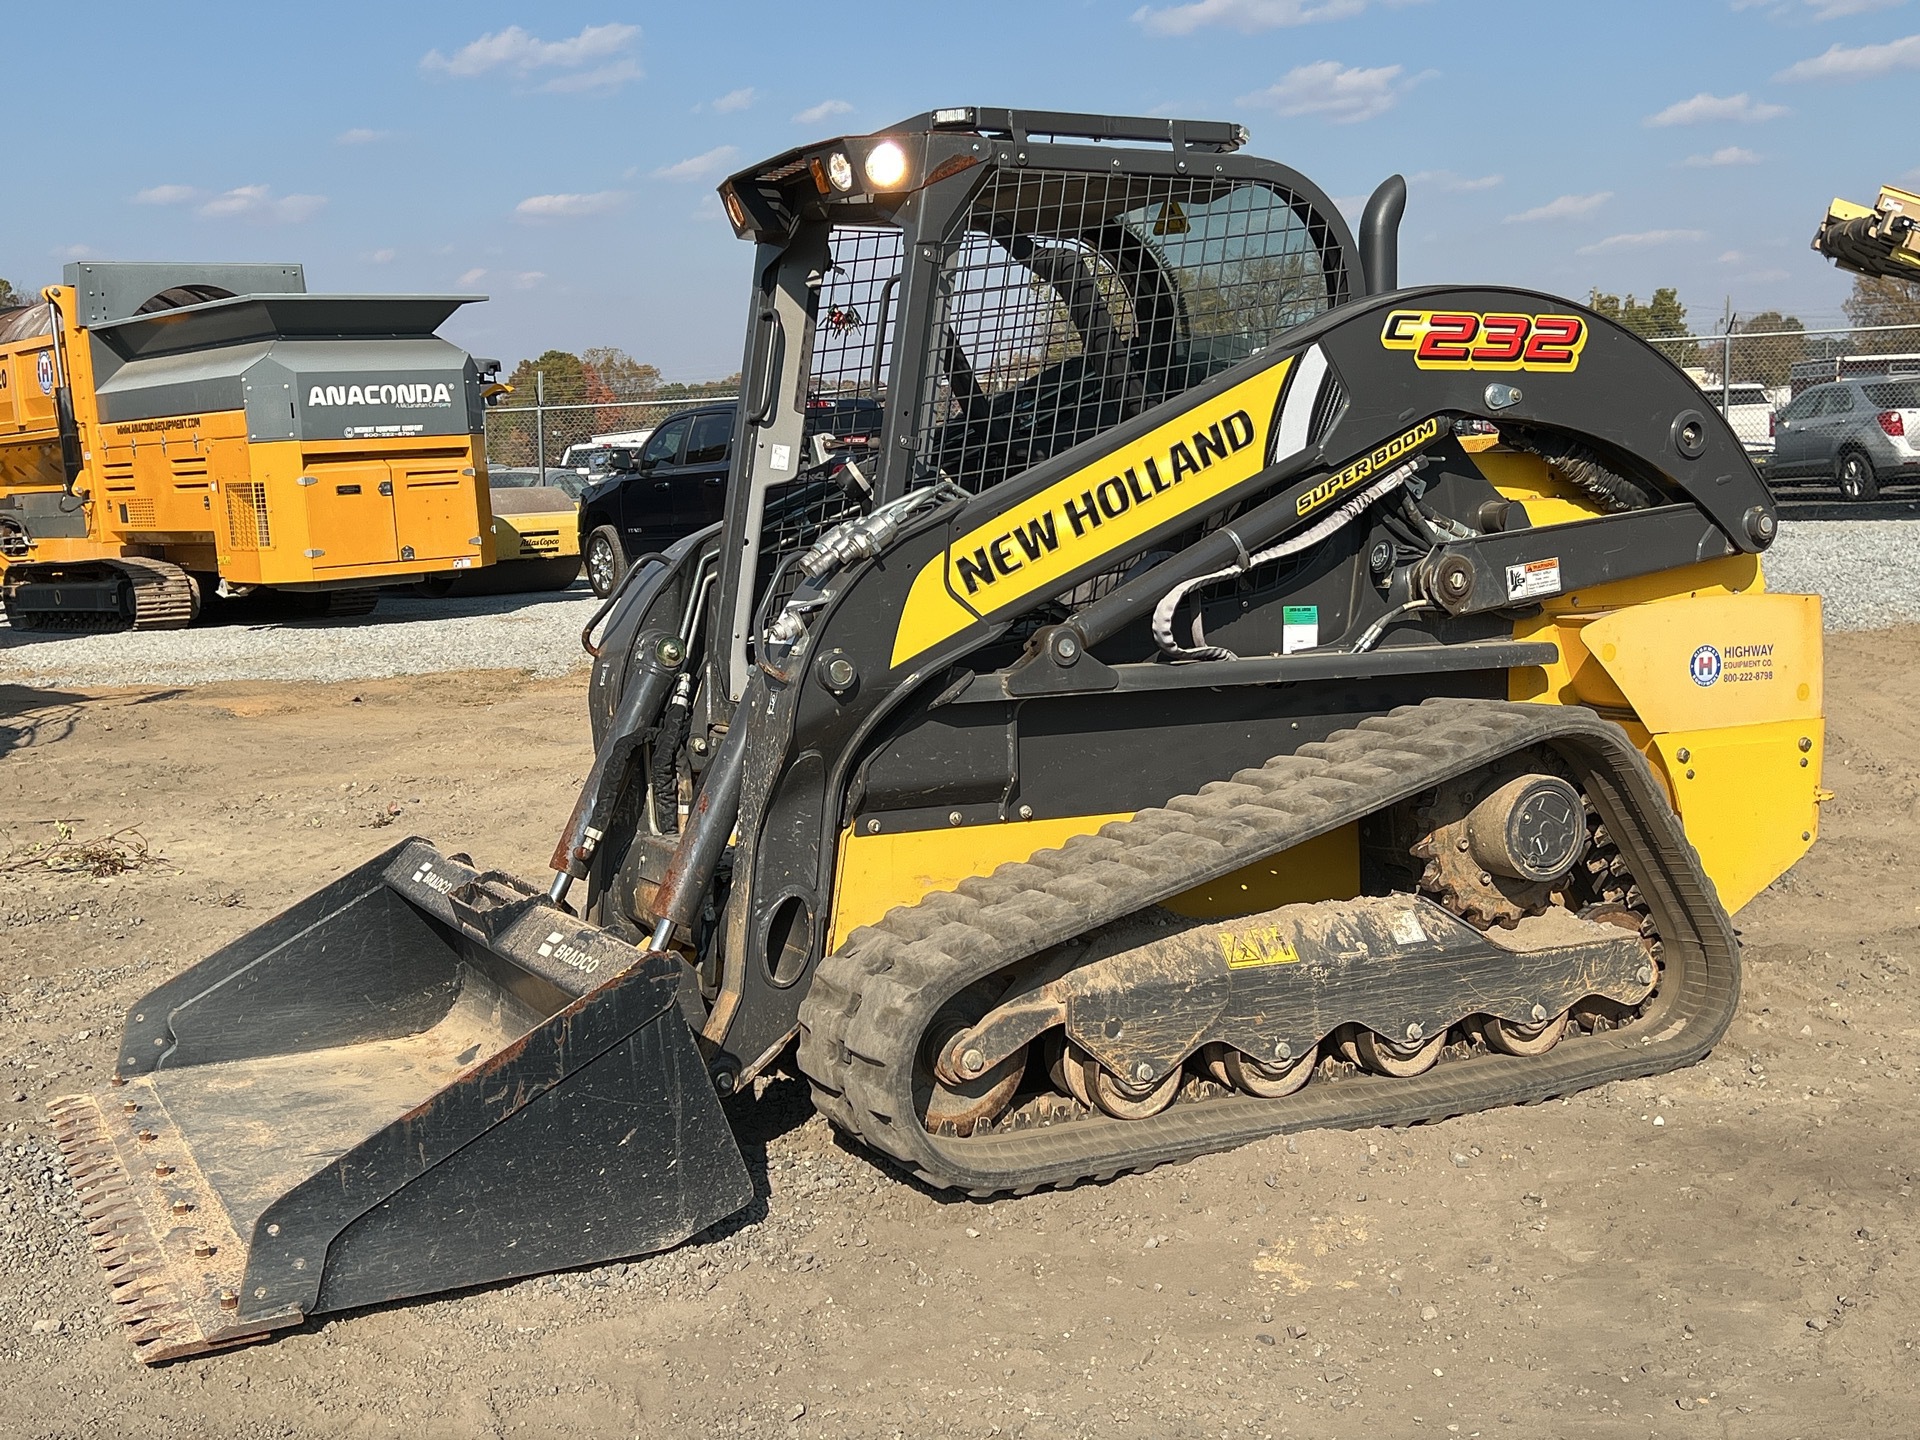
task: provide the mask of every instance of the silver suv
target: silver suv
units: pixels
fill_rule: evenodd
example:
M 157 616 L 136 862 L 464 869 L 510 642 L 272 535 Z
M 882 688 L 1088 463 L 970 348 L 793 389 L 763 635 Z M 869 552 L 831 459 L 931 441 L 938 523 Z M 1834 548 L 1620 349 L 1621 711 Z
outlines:
M 1877 499 L 1882 484 L 1897 476 L 1920 474 L 1920 379 L 1857 377 L 1809 388 L 1782 410 L 1776 419 L 1774 452 L 1767 470 L 1770 478 L 1832 477 L 1843 496 L 1852 501 Z

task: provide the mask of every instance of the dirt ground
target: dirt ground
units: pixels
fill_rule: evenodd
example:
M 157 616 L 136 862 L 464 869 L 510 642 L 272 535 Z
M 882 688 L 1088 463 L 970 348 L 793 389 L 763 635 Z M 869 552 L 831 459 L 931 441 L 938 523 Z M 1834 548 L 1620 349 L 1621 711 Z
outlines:
M 1813 856 L 1742 913 L 1747 971 L 1741 1015 L 1713 1057 L 1684 1073 L 1415 1130 L 1306 1134 L 1110 1183 L 992 1203 L 956 1201 L 911 1185 L 834 1137 L 790 1080 L 735 1112 L 761 1196 L 749 1212 L 681 1250 L 637 1262 L 324 1319 L 265 1344 L 148 1371 L 133 1358 L 77 1227 L 43 1114 L 48 1098 L 105 1082 L 124 1006 L 154 984 L 410 831 L 536 877 L 587 761 L 582 681 L 473 674 L 331 686 L 229 685 L 180 692 L 0 690 L 0 852 L 55 838 L 58 820 L 81 842 L 136 826 L 157 859 L 109 879 L 0 870 L 0 1377 L 10 1434 L 38 1436 L 1202 1436 L 1823 1437 L 1915 1434 L 1920 1221 L 1915 1203 L 1920 882 L 1911 859 L 1920 797 L 1920 629 L 1830 635 L 1831 803 Z

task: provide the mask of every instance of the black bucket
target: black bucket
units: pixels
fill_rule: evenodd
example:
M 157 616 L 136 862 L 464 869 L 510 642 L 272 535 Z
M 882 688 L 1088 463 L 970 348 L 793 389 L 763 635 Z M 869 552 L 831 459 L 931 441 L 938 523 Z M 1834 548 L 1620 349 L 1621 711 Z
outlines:
M 484 874 L 414 838 L 354 871 L 143 998 L 130 1013 L 112 1087 L 96 1095 L 65 1097 L 49 1109 L 93 1237 L 142 1356 L 150 1362 L 238 1344 L 319 1313 L 660 1251 L 747 1205 L 753 1189 L 680 1005 L 687 970 L 677 956 L 643 952 L 566 913 L 511 876 Z

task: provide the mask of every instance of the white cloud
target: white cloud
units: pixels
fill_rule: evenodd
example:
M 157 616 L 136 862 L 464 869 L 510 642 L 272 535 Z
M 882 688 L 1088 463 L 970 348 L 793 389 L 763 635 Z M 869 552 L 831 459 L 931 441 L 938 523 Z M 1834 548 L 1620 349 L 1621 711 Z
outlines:
M 726 170 L 737 159 L 739 152 L 736 146 L 723 145 L 703 153 L 651 171 L 654 178 L 676 181 L 697 181 Z
M 55 248 L 50 253 L 56 258 L 66 260 L 81 260 L 96 257 L 100 252 L 93 246 L 83 243 L 77 243 Z
M 553 92 L 572 93 L 616 87 L 643 74 L 628 52 L 640 34 L 638 26 L 612 23 L 585 27 L 576 36 L 554 41 L 543 40 L 517 25 L 483 35 L 447 56 L 433 49 L 420 62 L 422 70 L 457 78 L 471 78 L 502 71 L 524 80 L 544 71 L 570 72 L 551 77 L 537 88 Z
M 1496 173 L 1478 177 L 1463 177 L 1450 170 L 1420 171 L 1409 178 L 1411 185 L 1428 187 L 1444 193 L 1467 193 L 1483 191 L 1498 187 L 1504 182 L 1504 176 Z
M 397 251 L 393 248 L 381 248 L 370 253 L 368 258 L 372 263 L 385 265 L 392 262 L 397 256 Z
M 538 271 L 493 271 L 483 267 L 476 267 L 461 273 L 456 283 L 463 287 L 474 287 L 490 276 L 498 282 L 520 290 L 532 289 L 546 278 L 546 273 Z
M 1615 249 L 1644 248 L 1682 242 L 1696 243 L 1706 238 L 1705 232 L 1691 229 L 1664 229 L 1630 233 L 1616 234 L 1577 249 L 1576 254 L 1587 255 Z
M 1851 47 L 1835 44 L 1821 55 L 1799 62 L 1780 72 L 1777 78 L 1791 81 L 1829 79 L 1851 80 L 1877 77 L 1897 71 L 1920 68 L 1920 35 L 1912 35 L 1883 43 Z
M 1194 0 L 1188 3 L 1159 8 L 1144 6 L 1134 12 L 1131 18 L 1153 34 L 1184 35 L 1209 26 L 1222 26 L 1248 33 L 1353 17 L 1366 10 L 1368 0 Z
M 1773 16 L 1792 17 L 1803 10 L 1810 10 L 1812 20 L 1821 21 L 1849 17 L 1904 5 L 1907 0 L 1731 0 L 1730 7 L 1733 11 L 1764 10 Z
M 1736 146 L 1726 146 L 1706 154 L 1689 156 L 1681 163 L 1688 168 L 1715 168 L 1759 164 L 1762 158 L 1752 150 Z
M 351 146 L 373 144 L 391 138 L 391 132 L 367 128 L 353 128 L 343 132 L 336 137 L 336 144 Z
M 200 197 L 202 192 L 194 187 L 176 184 L 164 184 L 140 190 L 133 198 L 133 203 L 145 205 L 173 205 L 187 203 Z
M 1506 217 L 1507 223 L 1525 223 L 1571 219 L 1587 216 L 1611 200 L 1613 192 L 1603 191 L 1583 195 L 1569 194 L 1560 196 L 1542 205 Z
M 1737 250 L 1728 250 L 1717 256 L 1716 263 L 1725 264 L 1743 264 L 1747 257 L 1741 252 Z
M 759 97 L 759 92 L 753 87 L 743 87 L 731 91 L 709 102 L 706 108 L 716 113 L 734 113 L 748 109 Z
M 1812 10 L 1817 21 L 1848 17 L 1896 7 L 1904 4 L 1907 0 L 1804 0 Z
M 835 116 L 851 113 L 854 107 L 848 102 L 838 99 L 829 99 L 796 113 L 792 118 L 794 123 L 806 125 L 815 125 Z
M 536 220 L 578 218 L 603 214 L 618 208 L 628 198 L 625 191 L 602 191 L 589 193 L 561 193 L 530 196 L 517 204 L 514 212 L 522 218 Z
M 298 223 L 311 218 L 327 204 L 327 196 L 299 194 L 276 197 L 269 186 L 252 185 L 234 188 L 208 200 L 197 208 L 196 215 L 212 219 L 243 219 L 260 223 Z
M 1686 100 L 1677 102 L 1646 118 L 1645 125 L 1657 127 L 1714 122 L 1733 122 L 1748 123 L 1774 119 L 1789 113 L 1788 108 L 1775 104 L 1754 101 L 1746 92 L 1724 97 L 1702 92 Z
M 1267 89 L 1240 97 L 1235 104 L 1270 109 L 1282 117 L 1320 115 L 1336 123 L 1352 123 L 1370 119 L 1392 108 L 1412 82 L 1402 82 L 1403 67 L 1396 65 L 1372 68 L 1348 67 L 1327 59 L 1296 67 Z

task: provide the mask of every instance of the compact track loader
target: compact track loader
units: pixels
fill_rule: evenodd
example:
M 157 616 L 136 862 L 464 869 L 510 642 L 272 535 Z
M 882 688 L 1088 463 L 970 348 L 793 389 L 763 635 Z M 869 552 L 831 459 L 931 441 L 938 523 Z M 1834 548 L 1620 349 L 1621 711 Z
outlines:
M 1738 999 L 1739 949 L 1729 917 L 1814 840 L 1823 739 L 1818 600 L 1765 593 L 1757 556 L 1776 535 L 1775 509 L 1737 440 L 1678 368 L 1581 305 L 1505 286 L 1397 287 L 1398 177 L 1374 194 L 1355 237 L 1320 188 L 1246 153 L 1236 125 L 961 108 L 787 152 L 724 183 L 725 211 L 756 248 L 726 521 L 637 562 L 590 630 L 595 759 L 542 886 L 409 839 L 140 1000 L 130 1015 L 113 1088 L 56 1105 L 57 1127 L 103 1259 L 146 1359 L 234 1344 L 323 1313 L 677 1244 L 746 1204 L 752 1189 L 721 1104 L 773 1064 L 799 1071 L 834 1124 L 925 1182 L 981 1196 L 1097 1180 L 1300 1128 L 1404 1124 L 1539 1099 L 1697 1061 L 1723 1033 Z M 880 402 L 880 444 L 852 448 L 806 435 L 809 403 Z

